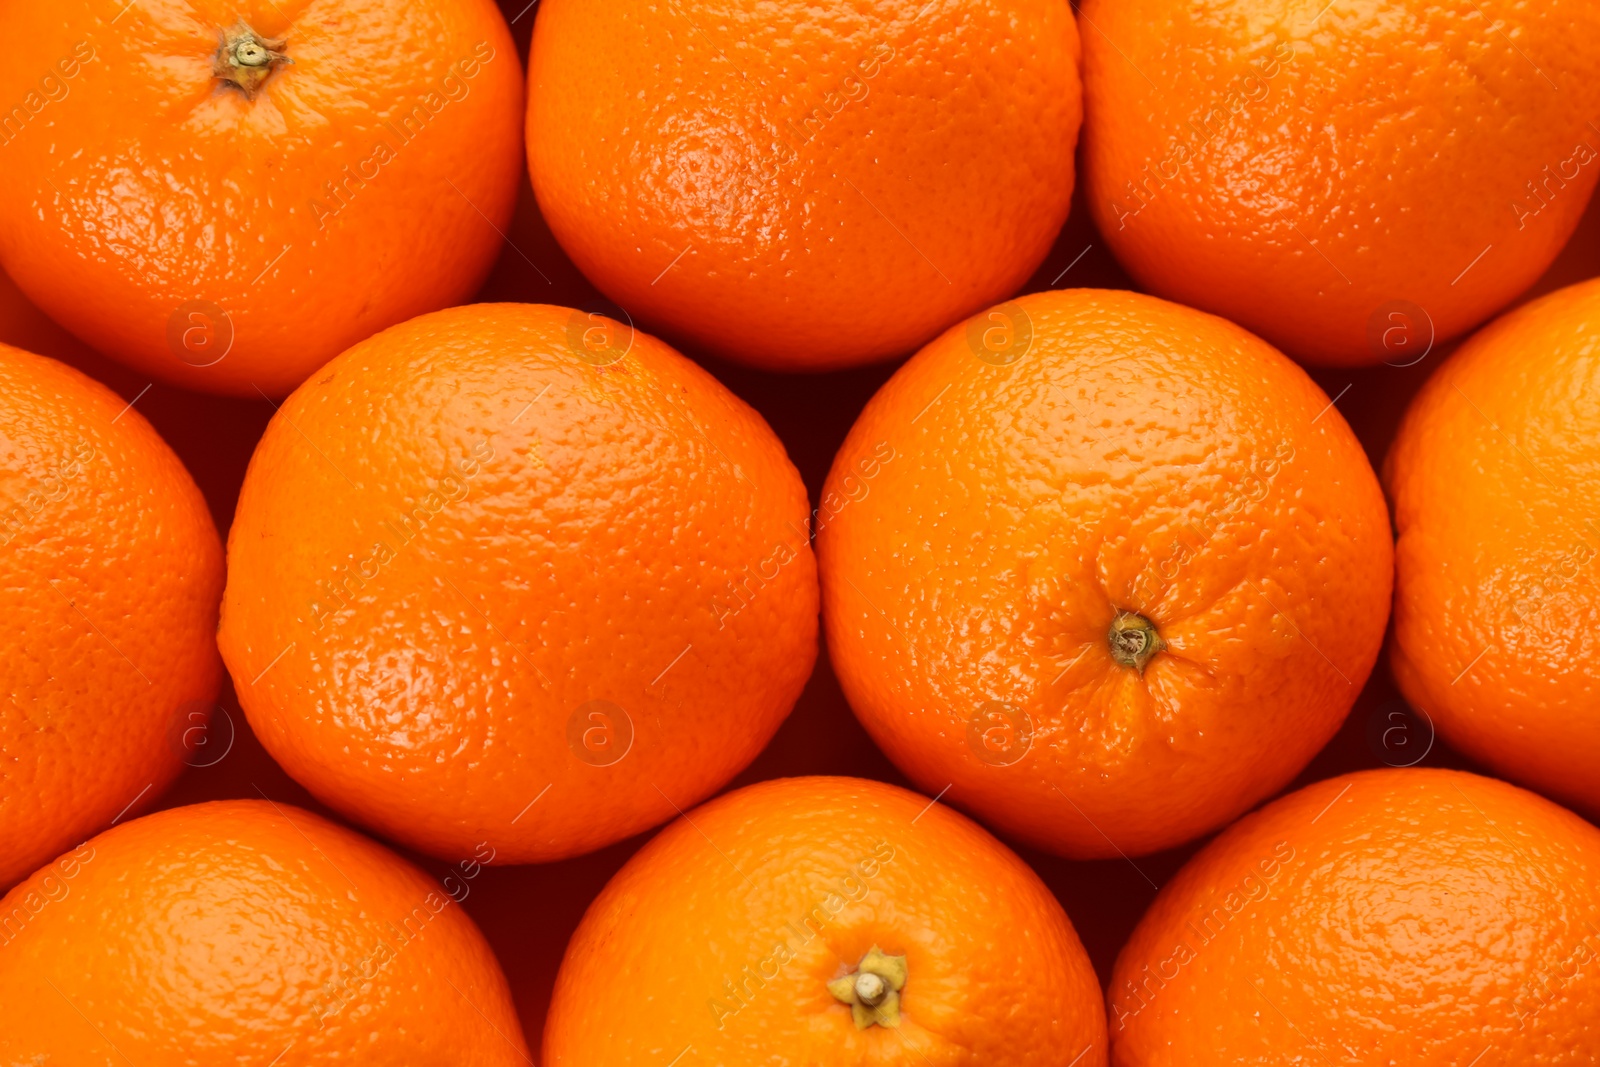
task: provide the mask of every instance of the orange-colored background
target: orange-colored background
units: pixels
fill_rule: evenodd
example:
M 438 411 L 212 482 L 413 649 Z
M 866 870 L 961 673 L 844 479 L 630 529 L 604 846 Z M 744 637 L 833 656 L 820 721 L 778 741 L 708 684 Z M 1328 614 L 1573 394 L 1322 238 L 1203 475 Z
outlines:
M 560 954 L 588 902 L 648 834 L 585 857 L 547 866 L 489 868 L 467 883 L 464 905 L 490 939 L 508 975 L 530 1044 L 537 1047 Z M 777 376 L 734 366 L 690 352 L 765 416 L 784 442 L 815 500 L 834 453 L 862 406 L 893 370 L 893 364 L 819 376 Z M 273 411 L 267 402 L 204 397 L 156 383 L 136 403 L 192 470 L 225 536 L 251 451 Z M 1052 888 L 1076 926 L 1104 983 L 1120 947 L 1156 891 L 1197 848 L 1199 844 L 1132 861 L 1069 862 L 1025 849 L 1019 850 Z M 824 651 L 798 705 L 769 747 L 729 788 L 768 778 L 808 774 L 856 775 L 907 784 L 868 739 L 848 708 Z M 598 295 L 554 243 L 526 182 L 502 255 L 479 298 L 576 306 Z M 146 798 L 128 814 L 221 798 L 269 796 L 332 816 L 271 761 L 249 730 L 230 686 L 218 702 L 237 730 L 229 755 L 209 767 L 190 768 L 162 798 Z M 1406 403 L 1450 349 L 1442 345 L 1415 366 L 1311 372 L 1357 432 L 1375 467 L 1380 465 Z M 146 388 L 147 379 L 90 351 L 27 302 L 0 273 L 0 341 L 58 358 L 89 373 L 131 400 Z M 1024 291 L 1061 287 L 1132 287 L 1091 225 L 1080 196 L 1054 249 Z M 1399 698 L 1381 661 L 1342 730 L 1291 787 L 1381 762 L 1367 735 Z M 1567 248 L 1524 300 L 1600 273 L 1600 202 L 1595 199 Z M 500 0 L 525 58 L 536 9 L 526 0 Z M 1426 765 L 1471 767 L 1437 743 L 1423 761 Z M 441 877 L 452 872 L 448 864 L 412 855 L 413 860 Z M 226 726 L 216 723 L 210 737 L 220 742 Z

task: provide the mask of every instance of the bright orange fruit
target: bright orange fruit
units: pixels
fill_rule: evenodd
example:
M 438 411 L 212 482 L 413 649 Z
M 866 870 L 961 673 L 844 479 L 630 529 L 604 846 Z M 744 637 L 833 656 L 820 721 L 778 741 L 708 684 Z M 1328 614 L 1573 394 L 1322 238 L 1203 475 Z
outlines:
M 1281 799 L 1227 829 L 1164 887 L 1117 960 L 1109 996 L 1113 1062 L 1118 1067 L 1272 1067 L 1284 1064 L 1404 1064 L 1410 1067 L 1465 1067 L 1470 1064 L 1592 1064 L 1600 1025 L 1600 988 L 1593 975 L 1600 952 L 1600 831 L 1563 808 L 1502 782 L 1455 771 L 1387 768 L 1325 780 Z
M 674 823 L 631 859 L 593 903 L 568 946 L 546 1024 L 543 1061 L 551 1067 L 607 1067 L 692 1057 L 703 1063 L 882 1064 L 1104 1067 L 1105 1023 L 1098 982 L 1066 913 L 1033 871 L 980 827 L 929 799 L 877 782 L 844 778 L 799 778 L 764 782 L 718 799 Z
M 1501 773 L 1600 815 L 1600 594 L 1594 582 L 1600 567 L 1600 490 L 1599 406 L 1594 398 L 1600 383 L 1600 279 L 1572 286 L 1511 312 L 1473 337 L 1432 377 L 1414 400 L 1387 459 L 1385 472 L 1398 530 L 1393 673 L 1407 700 L 1427 714 L 1448 743 Z
M 908 362 L 868 404 L 841 448 L 824 489 L 817 524 L 829 651 L 847 698 L 880 747 L 916 782 L 1027 842 L 1077 858 L 1155 851 L 1214 829 L 1284 786 L 1335 733 L 1376 661 L 1390 604 L 1392 549 L 1383 496 L 1363 451 L 1337 410 L 1304 372 L 1265 343 L 1226 321 L 1144 295 L 1076 289 L 1025 296 L 951 329 Z
M 818 598 L 804 487 L 778 439 L 757 414 L 704 371 L 660 342 L 603 317 L 554 307 L 506 304 L 451 308 L 390 329 L 344 353 L 294 393 L 271 422 L 248 468 L 229 542 L 229 569 L 219 641 L 253 728 L 275 758 L 324 802 L 420 850 L 458 861 L 487 841 L 508 862 L 548 861 L 601 847 L 661 822 L 713 792 L 757 755 L 794 704 L 815 660 Z
M 1538 279 L 1571 235 L 1600 174 L 1600 9 L 1592 0 L 1554 0 L 1536 5 L 1496 5 L 1470 0 L 1214 0 L 1202 5 L 1174 0 L 1084 0 L 1085 188 L 1097 225 L 1121 262 L 1145 289 L 1236 321 L 1303 361 L 1344 365 L 1410 361 L 1420 349 L 1476 326 Z
M 521 69 L 503 18 L 491 0 L 330 0 L 106 4 L 93 0 L 0 0 L 0 22 L 12 44 L 0 77 L 0 260 L 25 293 L 56 320 L 108 355 L 171 382 L 216 393 L 282 395 L 341 350 L 389 324 L 466 299 L 482 282 L 501 247 L 520 178 Z
M 796 0 L 712 0 L 689 5 L 638 0 L 543 0 L 529 59 L 528 151 L 533 185 L 549 227 L 581 270 L 604 292 L 652 327 L 737 361 L 772 369 L 821 370 L 904 354 L 949 324 L 1016 290 L 1044 258 L 1068 213 L 1080 114 L 1079 41 L 1070 6 L 1058 0 L 1017 0 L 1002 6 L 877 0 L 820 6 Z
M 0 344 L 0 615 L 6 620 L 0 647 L 0 824 L 0 888 L 6 887 L 132 808 L 158 797 L 183 766 L 185 732 L 207 723 L 222 674 L 214 639 L 223 574 L 221 545 L 205 501 L 181 462 L 135 408 L 100 384 L 52 360 Z
M 264 800 L 215 802 L 168 810 L 116 827 L 55 860 L 0 900 L 0 1056 L 6 1063 L 234 1065 L 248 1063 L 288 1067 L 357 1062 L 378 1067 L 427 1064 L 522 1065 L 530 1062 L 504 975 L 479 930 L 442 888 L 389 850 L 308 812 Z

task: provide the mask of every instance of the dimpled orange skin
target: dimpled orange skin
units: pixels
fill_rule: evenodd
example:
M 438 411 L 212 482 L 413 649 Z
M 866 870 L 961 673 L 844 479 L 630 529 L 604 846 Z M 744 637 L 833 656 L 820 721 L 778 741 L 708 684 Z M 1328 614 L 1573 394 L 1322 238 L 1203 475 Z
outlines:
M 1150 292 L 1230 318 L 1305 362 L 1346 366 L 1410 360 L 1384 331 L 1399 326 L 1417 343 L 1454 336 L 1483 321 L 1538 279 L 1572 234 L 1600 170 L 1600 55 L 1590 44 L 1600 32 L 1600 7 L 1585 0 L 1490 6 L 1471 0 L 1205 0 L 1088 0 L 1083 4 L 1085 105 L 1084 181 L 1090 210 L 1121 264 Z
M 1600 814 L 1600 668 L 1600 598 L 1593 579 L 1600 562 L 1600 534 L 1593 521 L 1600 499 L 1592 473 L 1600 456 L 1592 429 L 1600 418 L 1600 279 L 1571 286 L 1509 313 L 1474 336 L 1427 382 L 1408 412 L 1384 466 L 1398 531 L 1393 673 L 1406 699 L 1429 716 L 1446 742 L 1498 772 L 1594 815 Z
M 281 396 L 342 349 L 395 322 L 467 299 L 481 284 L 501 247 L 520 178 L 521 71 L 513 41 L 493 0 L 208 0 L 165 6 L 0 0 L 0 21 L 15 46 L 0 72 L 0 108 L 23 104 L 23 116 L 0 136 L 0 261 L 31 300 L 102 353 L 170 382 L 210 393 Z M 275 68 L 253 99 L 212 75 L 221 32 L 242 19 L 262 37 L 282 37 L 292 64 Z
M 846 5 L 720 0 L 692 7 L 644 0 L 546 0 L 540 6 L 530 55 L 527 142 L 533 187 L 553 234 L 592 282 L 647 325 L 736 361 L 774 370 L 826 370 L 904 354 L 952 323 L 1017 289 L 1043 260 L 1067 215 L 1074 181 L 1073 156 L 1081 114 L 1078 35 L 1070 7 L 1061 0 L 1027 0 L 1001 5 L 912 0 L 874 0 Z
M 949 331 L 909 361 L 868 404 L 835 459 L 816 519 L 828 647 L 847 699 L 880 747 L 918 784 L 1028 843 L 1078 859 L 1140 853 L 1172 846 L 1219 826 L 1285 785 L 1338 729 L 1379 652 L 1389 605 L 1392 551 L 1382 493 L 1357 440 L 1321 390 L 1291 361 L 1231 323 L 1145 295 L 1076 289 L 1031 295 Z M 1107 632 L 1119 612 L 1135 612 L 1152 622 L 1166 646 L 1139 671 L 1113 660 Z M 981 360 L 985 339 L 1015 341 L 1031 322 L 1031 343 L 1010 365 Z
M 290 1067 L 327 1064 L 502 1067 L 530 1062 L 505 978 L 482 934 L 439 884 L 374 842 L 298 808 L 255 800 L 213 802 L 163 811 L 116 827 L 44 867 L 0 902 L 0 921 L 11 920 L 0 938 L 0 1054 L 8 1063 L 177 1064 L 206 1067 L 253 1063 Z
M 136 410 L 99 383 L 53 360 L 0 344 L 0 614 L 8 621 L 0 648 L 0 688 L 8 697 L 0 709 L 0 890 L 11 885 L 63 850 L 103 828 L 132 804 L 153 801 L 181 770 L 184 731 L 206 721 L 222 675 L 214 637 L 223 577 L 221 544 L 204 499 L 178 458 Z
M 548 1067 L 632 1067 L 669 1059 L 691 1045 L 699 1062 L 714 1066 L 887 1064 L 1100 1067 L 1106 1063 L 1105 1022 L 1097 979 L 1066 913 L 1033 871 L 979 826 L 928 798 L 871 780 L 814 777 L 766 781 L 717 799 L 670 826 L 631 859 L 590 907 L 568 946 L 547 1018 L 543 1058 Z M 900 1028 L 855 1027 L 849 1008 L 830 995 L 826 983 L 851 972 L 872 947 L 907 958 Z
M 565 308 L 507 304 L 448 309 L 391 329 L 343 354 L 295 393 L 270 424 L 247 473 L 229 543 L 229 574 L 219 641 L 252 726 L 274 758 L 323 801 L 389 836 L 445 859 L 461 860 L 487 840 L 507 862 L 547 861 L 586 852 L 642 831 L 713 793 L 760 752 L 797 698 L 816 658 L 818 597 L 804 488 L 781 443 L 758 415 L 696 365 L 643 333 L 608 347 L 600 330 L 625 328 Z M 601 367 L 578 357 L 587 336 L 607 360 Z
M 1600 987 L 1593 979 L 1600 948 L 1600 831 L 1563 808 L 1501 781 L 1440 769 L 1379 769 L 1324 780 L 1276 801 L 1226 830 L 1164 887 L 1118 958 L 1108 996 L 1115 1067 L 1228 1067 L 1362 1063 L 1460 1067 L 1474 1061 L 1562 1067 L 1593 1063 L 1600 1023 Z

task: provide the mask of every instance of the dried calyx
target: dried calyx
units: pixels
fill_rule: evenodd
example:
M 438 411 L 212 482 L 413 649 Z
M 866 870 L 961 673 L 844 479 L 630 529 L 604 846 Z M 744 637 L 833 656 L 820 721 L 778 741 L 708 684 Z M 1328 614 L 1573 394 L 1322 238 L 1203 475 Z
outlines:
M 1142 673 L 1148 662 L 1166 646 L 1154 624 L 1142 616 L 1132 612 L 1120 611 L 1113 620 L 1107 635 L 1110 653 L 1114 661 L 1123 666 L 1133 668 Z
M 241 19 L 233 27 L 220 31 L 221 42 L 214 60 L 214 75 L 220 80 L 241 89 L 248 98 L 254 98 L 262 83 L 279 67 L 294 62 L 284 52 L 286 38 L 263 38 Z
M 865 1029 L 875 1024 L 894 1029 L 900 1025 L 900 994 L 906 983 L 908 974 L 905 956 L 887 956 L 875 944 L 858 964 L 855 971 L 830 981 L 827 988 L 837 1000 L 850 1006 L 853 1020 L 857 1029 Z

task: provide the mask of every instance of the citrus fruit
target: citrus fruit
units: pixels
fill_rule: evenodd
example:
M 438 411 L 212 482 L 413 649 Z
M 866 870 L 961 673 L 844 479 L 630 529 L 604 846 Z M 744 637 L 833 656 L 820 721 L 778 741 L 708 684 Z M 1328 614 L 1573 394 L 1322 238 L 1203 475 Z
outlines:
M 365 838 L 303 810 L 262 800 L 212 802 L 167 810 L 115 827 L 42 868 L 0 901 L 0 1055 L 8 1063 L 138 1064 L 181 1063 L 202 1067 L 255 1063 L 287 1067 L 331 1063 L 518 1065 L 530 1062 L 504 976 L 480 932 L 444 890 L 404 860 Z
M 222 674 L 213 637 L 223 579 L 221 545 L 205 501 L 181 462 L 133 406 L 74 369 L 36 355 L 0 344 L 0 614 L 7 620 L 0 648 L 0 810 L 0 889 L 9 886 L 52 857 L 161 793 L 182 768 L 186 732 L 205 728 Z
M 1392 550 L 1382 492 L 1359 444 L 1334 406 L 1301 369 L 1245 330 L 1209 315 L 1129 292 L 1078 290 L 1031 294 L 954 327 L 914 356 L 869 402 L 840 449 L 824 488 L 816 524 L 828 650 L 846 696 L 874 740 L 917 783 L 1030 844 L 1078 858 L 1156 851 L 1219 826 L 1285 785 L 1336 731 L 1376 661 L 1389 608 Z
M 1590 517 L 1600 508 L 1600 486 L 1594 478 L 1600 452 L 1593 430 L 1600 413 L 1591 398 L 1600 382 L 1600 279 L 1565 288 L 1508 314 L 1476 334 L 1432 376 L 1412 403 L 1387 459 L 1385 473 L 1397 525 L 1393 673 L 1407 701 L 1430 716 L 1444 740 L 1497 772 L 1600 815 L 1600 666 L 1600 594 L 1594 583 L 1600 564 L 1600 529 Z
M 744 1063 L 993 1065 L 1042 1064 L 1099 1067 L 1105 1063 L 1105 1023 L 1098 982 L 1069 919 L 1037 875 L 1003 845 L 967 819 L 923 797 L 879 782 L 845 778 L 796 778 L 763 782 L 717 799 L 669 826 L 630 860 L 592 904 L 569 944 L 556 984 L 545 1030 L 544 1062 L 553 1067 L 667 1062 L 690 1047 L 699 1063 Z
M 341 350 L 389 324 L 466 299 L 480 285 L 498 253 L 520 179 L 521 68 L 503 18 L 492 0 L 314 0 L 288 5 L 207 1 L 175 5 L 0 0 L 0 20 L 12 45 L 0 75 L 0 260 L 29 298 L 87 343 L 156 377 L 195 389 L 239 395 L 282 395 Z
M 1217 0 L 1200 8 L 1174 0 L 1084 0 L 1085 192 L 1098 229 L 1138 284 L 1159 295 L 1226 316 L 1306 362 L 1345 365 L 1412 362 L 1420 349 L 1474 327 L 1537 280 L 1573 233 L 1600 172 L 1600 52 L 1588 45 L 1600 31 L 1600 7 L 1583 0 L 1559 0 L 1534 7 L 1484 5 L 1475 0 Z
M 508 862 L 546 861 L 585 852 L 642 831 L 709 795 L 759 753 L 796 700 L 815 660 L 818 598 L 803 483 L 764 420 L 709 375 L 658 341 L 596 314 L 544 306 L 505 304 L 451 308 L 390 329 L 344 353 L 296 391 L 269 424 L 245 478 L 229 543 L 229 573 L 218 640 L 250 722 L 273 757 L 323 801 L 398 840 L 450 860 L 469 856 L 485 840 Z
M 1022 0 L 1002 6 L 884 0 L 819 6 L 798 1 L 717 0 L 687 5 L 628 0 L 547 0 L 540 6 L 529 61 L 528 154 L 534 191 L 551 230 L 578 267 L 605 293 L 650 326 L 728 358 L 769 369 L 818 371 L 903 354 L 955 321 L 1016 290 L 1044 258 L 1068 213 L 1080 112 L 1079 42 L 1070 7 L 1059 0 Z
M 1506 783 L 1456 771 L 1412 768 L 1366 771 L 1317 783 L 1274 802 L 1223 832 L 1165 885 L 1118 958 L 1109 995 L 1113 1062 L 1120 1067 L 1374 1063 L 1458 1067 L 1473 1063 L 1568 1064 L 1591 1063 L 1600 1016 L 1600 988 L 1592 975 L 1600 948 L 1600 832 L 1570 812 Z

